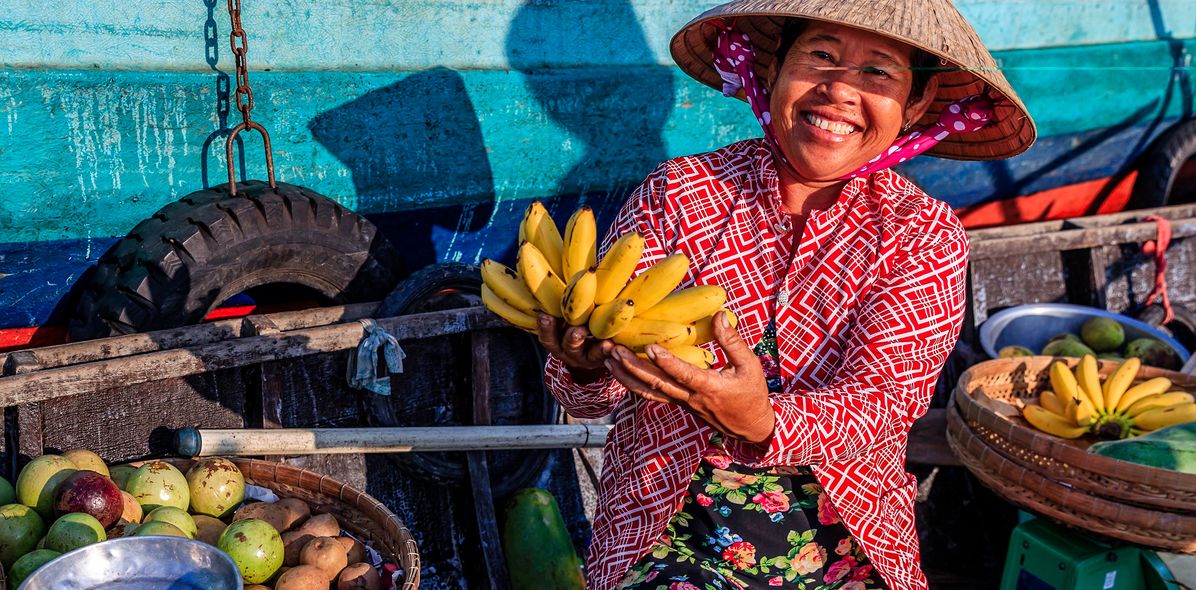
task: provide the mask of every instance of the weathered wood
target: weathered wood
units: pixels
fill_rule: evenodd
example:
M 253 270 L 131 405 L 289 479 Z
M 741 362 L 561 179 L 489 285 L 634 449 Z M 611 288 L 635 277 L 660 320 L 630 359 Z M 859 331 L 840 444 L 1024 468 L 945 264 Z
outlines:
M 1156 215 L 1171 220 L 1196 218 L 1196 205 L 1173 205 L 1147 209 L 1139 209 L 1115 213 L 1078 218 L 1061 219 L 977 229 L 968 231 L 969 241 L 976 242 L 987 241 L 1052 233 L 1064 230 L 1107 227 L 1126 224 L 1126 222 L 1137 221 L 1147 216 Z
M 138 355 L 134 357 L 92 362 L 44 370 L 0 380 L 0 405 L 12 405 L 96 391 L 112 384 L 135 384 L 182 377 L 269 361 L 343 350 L 357 345 L 365 329 L 358 323 L 350 322 L 290 331 L 271 335 L 241 338 Z M 506 325 L 501 320 L 481 307 L 462 310 L 437 312 L 377 320 L 379 324 L 400 340 L 426 338 Z
M 505 590 L 509 588 L 509 579 L 498 529 L 498 521 L 495 510 L 486 451 L 469 451 L 467 455 L 469 482 L 473 495 L 474 513 L 486 576 L 491 590 Z M 489 353 L 490 334 L 486 331 L 477 331 L 470 334 L 472 369 L 472 416 L 474 425 L 485 426 L 491 423 L 490 385 L 491 381 Z
M 1106 245 L 1130 243 L 1139 243 L 1155 239 L 1157 232 L 1157 224 L 1149 222 L 1085 229 L 1073 229 L 1044 234 L 1026 235 L 972 242 L 970 258 L 974 261 L 994 258 L 1097 247 Z M 1180 239 L 1196 235 L 1196 217 L 1171 221 L 1173 239 Z
M 375 302 L 249 316 L 245 318 L 228 319 L 172 329 L 110 337 L 96 340 L 41 347 L 36 349 L 0 354 L 0 367 L 5 366 L 13 355 L 30 355 L 43 369 L 111 359 L 138 354 L 180 348 L 226 340 L 243 336 L 246 322 L 268 321 L 276 327 L 276 331 L 285 331 L 350 321 L 370 317 L 379 304 Z

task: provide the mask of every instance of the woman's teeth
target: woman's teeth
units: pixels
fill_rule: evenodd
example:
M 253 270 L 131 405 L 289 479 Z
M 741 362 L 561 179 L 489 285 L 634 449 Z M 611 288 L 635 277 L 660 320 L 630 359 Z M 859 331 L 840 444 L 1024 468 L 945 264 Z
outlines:
M 825 120 L 814 115 L 808 113 L 803 116 L 807 122 L 822 129 L 838 135 L 848 135 L 855 132 L 855 126 L 847 123 L 834 122 Z

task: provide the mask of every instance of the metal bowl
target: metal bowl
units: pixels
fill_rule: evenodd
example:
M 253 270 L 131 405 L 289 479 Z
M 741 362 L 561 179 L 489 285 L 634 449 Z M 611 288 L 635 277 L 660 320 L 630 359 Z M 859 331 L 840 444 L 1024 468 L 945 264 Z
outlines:
M 1126 342 L 1143 337 L 1155 338 L 1172 348 L 1185 363 L 1189 358 L 1189 353 L 1180 343 L 1159 329 L 1137 320 L 1109 311 L 1078 305 L 1052 303 L 1020 305 L 997 312 L 981 325 L 979 335 L 982 348 L 989 357 L 997 359 L 997 351 L 1006 346 L 1013 345 L 1024 346 L 1037 354 L 1054 335 L 1070 332 L 1078 335 L 1084 322 L 1094 317 L 1110 318 L 1120 323 L 1125 330 Z
M 243 590 L 239 569 L 227 554 L 208 544 L 184 538 L 161 536 L 144 536 L 113 539 L 81 548 L 62 555 L 47 563 L 24 580 L 19 590 Z

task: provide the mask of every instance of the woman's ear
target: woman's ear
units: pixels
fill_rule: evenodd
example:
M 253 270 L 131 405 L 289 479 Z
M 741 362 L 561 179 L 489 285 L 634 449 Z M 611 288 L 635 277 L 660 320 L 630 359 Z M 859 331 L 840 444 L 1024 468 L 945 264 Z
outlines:
M 933 75 L 927 80 L 924 91 L 919 99 L 908 104 L 904 112 L 904 119 L 908 125 L 913 125 L 923 117 L 936 97 L 939 84 L 938 75 Z

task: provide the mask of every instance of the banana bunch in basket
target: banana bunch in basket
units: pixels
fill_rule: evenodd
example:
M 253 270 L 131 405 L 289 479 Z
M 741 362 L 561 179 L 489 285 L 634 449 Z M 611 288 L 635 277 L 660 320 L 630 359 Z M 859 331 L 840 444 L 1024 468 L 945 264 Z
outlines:
M 658 344 L 692 365 L 707 369 L 714 360 L 712 354 L 698 345 L 713 341 L 712 321 L 717 313 L 725 312 L 734 326 L 734 314 L 722 308 L 727 296 L 720 286 L 698 286 L 676 290 L 688 269 L 688 257 L 680 252 L 664 259 L 630 280 L 643 252 L 644 238 L 635 232 L 620 237 L 601 260 L 597 262 L 597 233 L 593 211 L 588 207 L 579 208 L 569 219 L 563 237 L 543 205 L 537 200 L 529 206 L 520 225 L 518 257 L 515 270 L 488 258 L 482 262 L 482 300 L 486 307 L 516 327 L 536 332 L 536 316 L 540 311 L 565 320 L 571 326 L 586 326 L 595 338 L 612 340 L 640 353 L 650 344 Z
M 1025 404 L 1022 415 L 1035 428 L 1059 437 L 1073 439 L 1091 433 L 1103 438 L 1126 438 L 1173 425 L 1196 421 L 1196 398 L 1190 393 L 1172 389 L 1172 382 L 1164 377 L 1157 377 L 1133 384 L 1142 363 L 1135 357 L 1128 358 L 1103 383 L 1099 376 L 1096 357 L 1084 354 L 1073 372 L 1062 360 L 1052 363 L 1049 370 L 1051 389 L 1041 394 L 1037 405 Z

